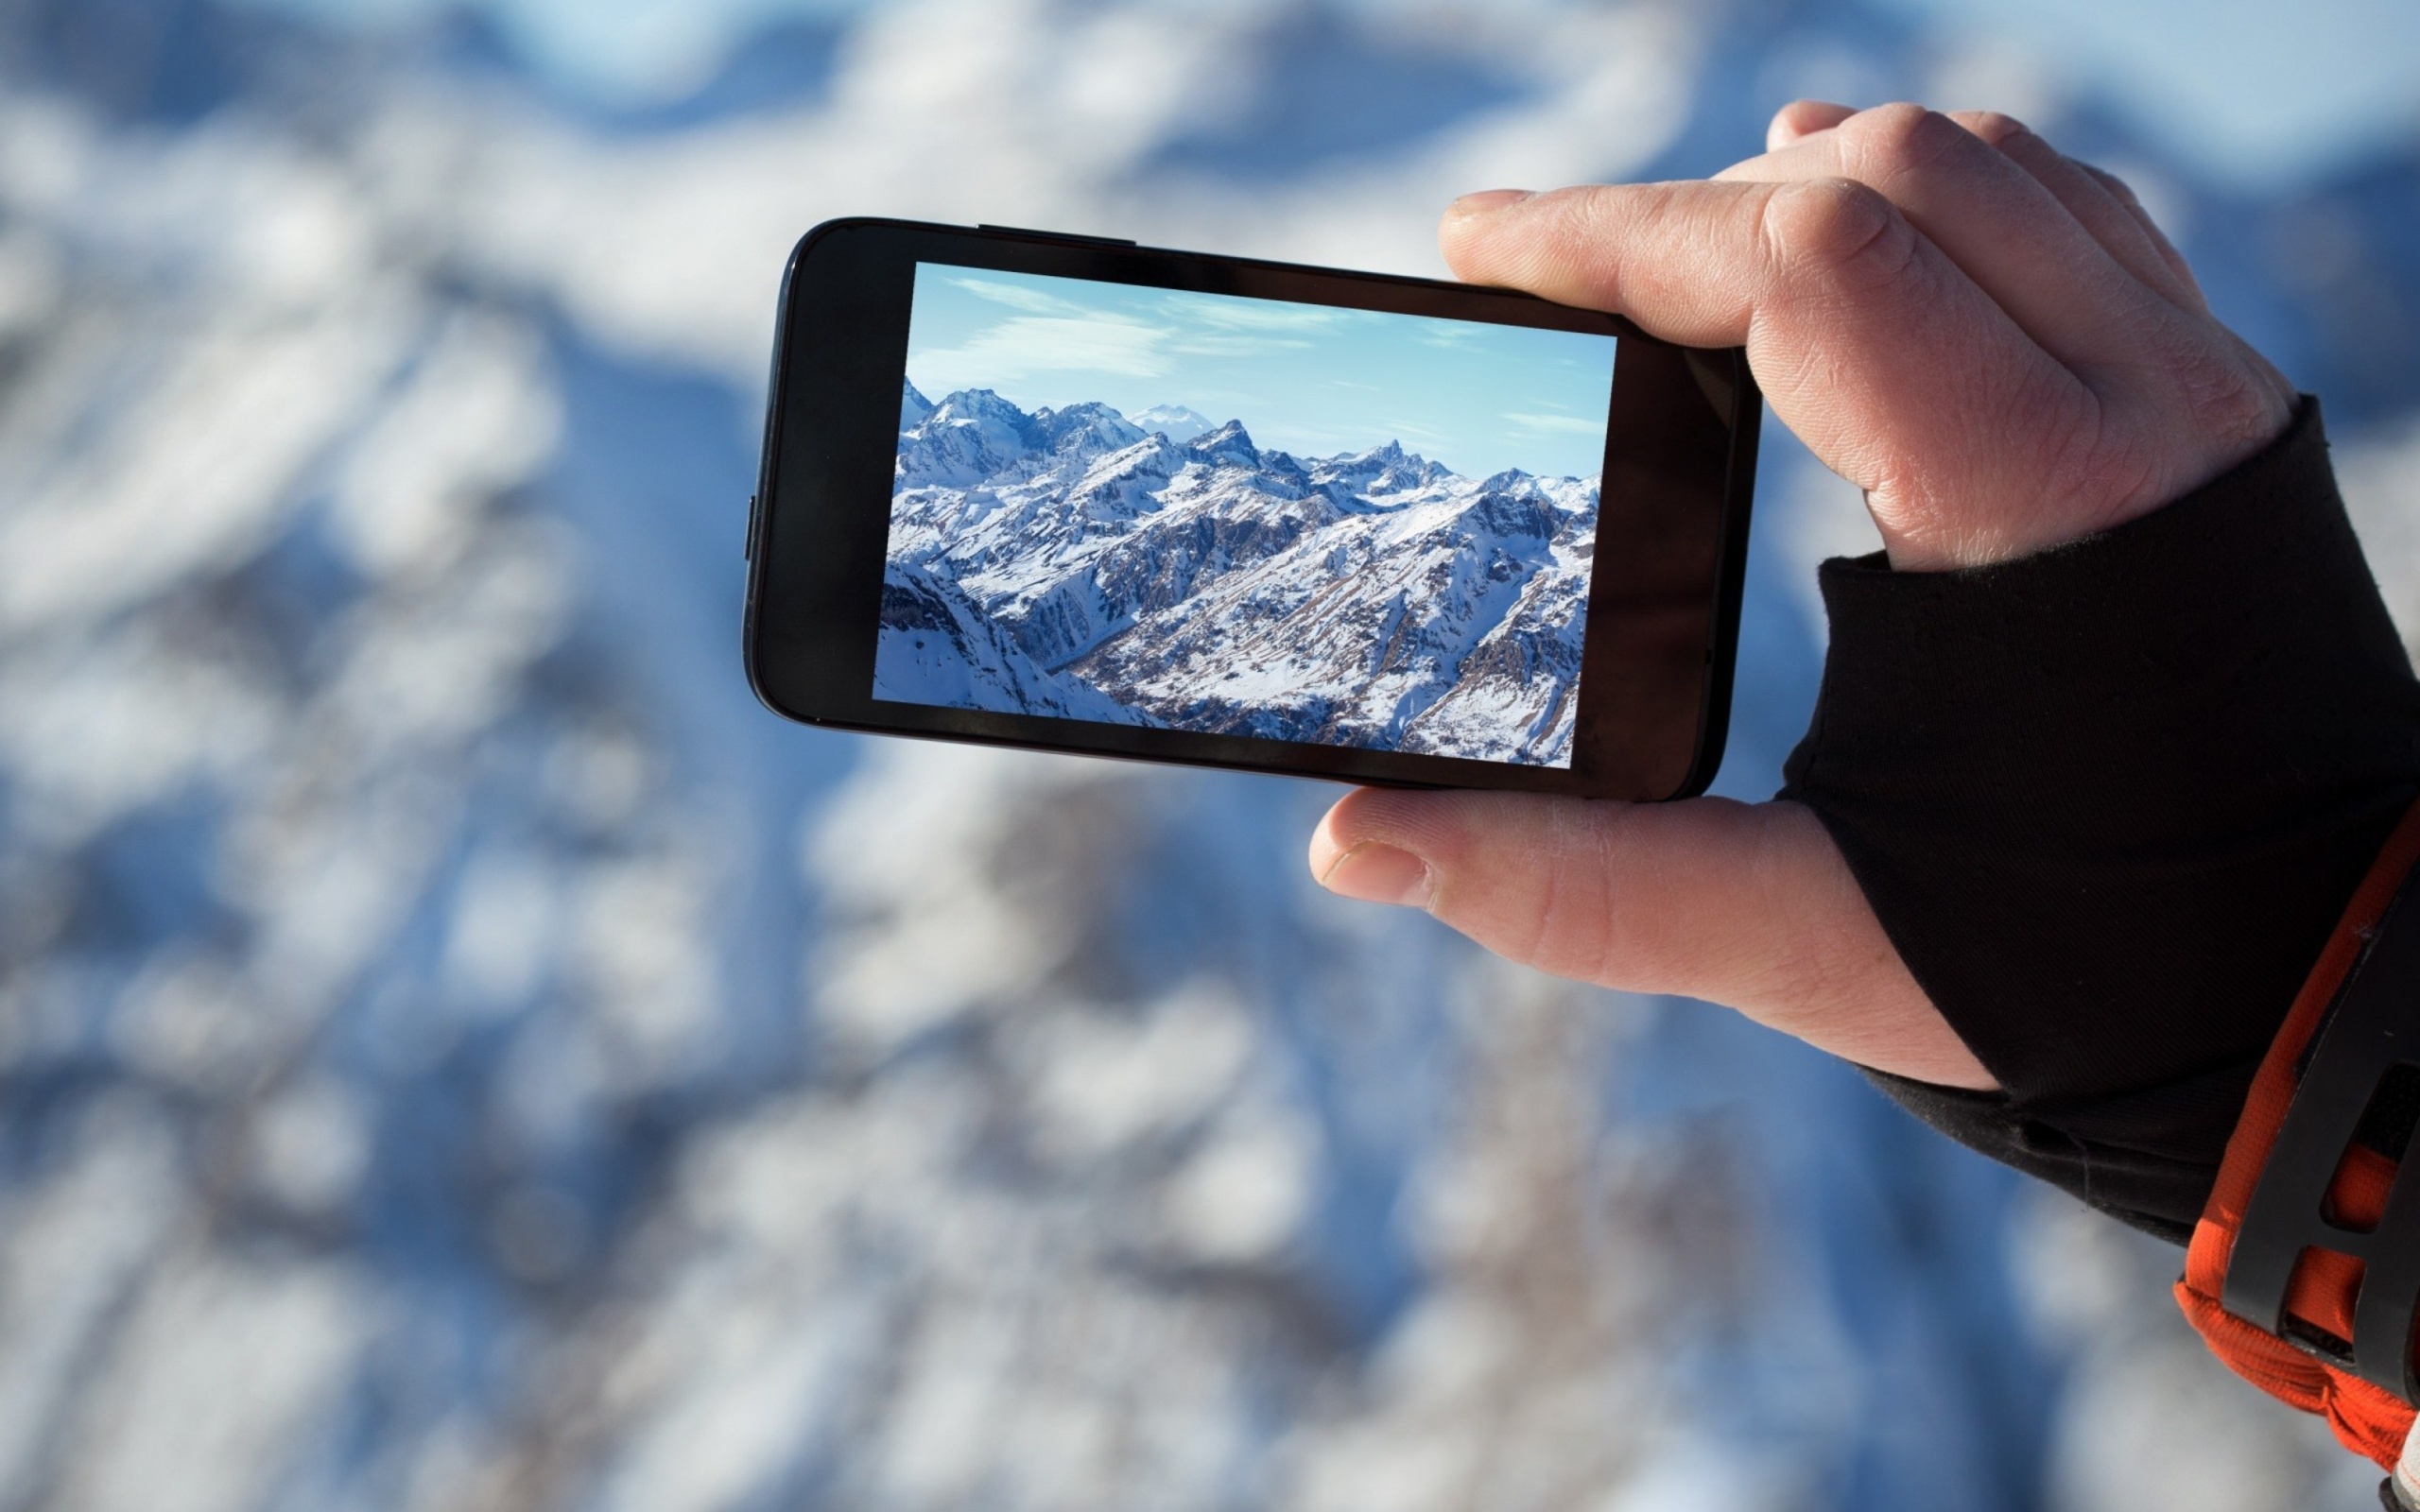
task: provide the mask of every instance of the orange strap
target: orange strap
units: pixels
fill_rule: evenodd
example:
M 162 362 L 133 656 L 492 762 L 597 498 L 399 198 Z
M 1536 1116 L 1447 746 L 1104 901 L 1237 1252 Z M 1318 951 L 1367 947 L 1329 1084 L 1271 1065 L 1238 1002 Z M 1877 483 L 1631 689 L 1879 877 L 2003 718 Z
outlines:
M 2402 819 L 2355 894 L 2262 1063 L 2188 1250 L 2185 1273 L 2174 1291 L 2184 1314 L 2215 1354 L 2238 1375 L 2294 1407 L 2326 1417 L 2341 1443 L 2392 1471 L 2414 1419 L 2415 1409 L 2374 1385 L 2224 1312 L 2219 1301 L 2236 1237 L 2297 1086 L 2297 1066 L 2391 901 L 2420 859 L 2420 804 Z M 2289 1315 L 2349 1340 L 2361 1266 L 2352 1258 L 2314 1249 L 2298 1264 L 2286 1300 Z M 2328 1207 L 2354 1223 L 2375 1223 L 2382 1212 L 2396 1164 L 2359 1147 L 2348 1154 L 2328 1190 Z

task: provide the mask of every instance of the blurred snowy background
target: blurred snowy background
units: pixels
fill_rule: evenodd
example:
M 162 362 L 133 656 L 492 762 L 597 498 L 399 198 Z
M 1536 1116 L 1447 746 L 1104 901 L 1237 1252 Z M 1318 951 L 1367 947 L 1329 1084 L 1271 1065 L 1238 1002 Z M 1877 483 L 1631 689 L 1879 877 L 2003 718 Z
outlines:
M 1299 859 L 1321 787 L 854 739 L 788 727 L 752 705 L 737 665 L 739 550 L 778 270 L 802 230 L 839 213 L 1035 225 L 1248 253 L 1427 273 L 1436 209 L 1466 188 L 1705 172 L 1755 148 L 1769 110 L 1795 94 L 2001 105 L 2132 177 L 2194 257 L 2222 311 L 2328 404 L 2347 483 L 2399 613 L 2420 616 L 2420 11 L 2401 0 L 0 0 L 0 1512 L 603 1511 L 1725 1512 L 2255 1512 L 2368 1506 L 2376 1475 L 2204 1359 L 2163 1295 L 2178 1259 L 1949 1148 L 1824 1059 L 1706 1008 L 1585 992 L 1489 963 L 1427 923 L 1318 896 Z M 1822 651 L 1810 564 L 1861 540 L 1857 500 L 1771 427 L 1728 792 L 1762 796 L 1806 716 Z

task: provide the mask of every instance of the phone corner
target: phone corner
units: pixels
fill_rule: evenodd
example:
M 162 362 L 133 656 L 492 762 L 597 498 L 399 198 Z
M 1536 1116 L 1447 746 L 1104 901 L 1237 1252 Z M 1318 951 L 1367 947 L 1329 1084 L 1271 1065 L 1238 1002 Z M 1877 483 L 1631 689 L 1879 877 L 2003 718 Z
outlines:
M 833 235 L 868 226 L 881 224 L 877 217 L 847 215 L 827 218 L 814 224 L 799 237 L 792 247 L 787 265 L 793 270 L 805 254 L 819 243 Z
M 812 724 L 816 721 L 786 707 L 775 692 L 765 661 L 757 611 L 757 569 L 752 562 L 746 603 L 743 610 L 739 649 L 744 676 L 751 692 L 762 707 L 775 715 L 796 723 Z
M 1668 802 L 1702 797 L 1708 791 L 1720 772 L 1726 756 L 1729 727 L 1729 699 L 1726 692 L 1718 708 L 1712 712 L 1689 766 L 1678 783 L 1655 801 Z
M 806 725 L 815 725 L 821 722 L 786 707 L 773 691 L 752 649 L 743 646 L 743 666 L 749 688 L 759 704 L 768 712 L 788 722 Z

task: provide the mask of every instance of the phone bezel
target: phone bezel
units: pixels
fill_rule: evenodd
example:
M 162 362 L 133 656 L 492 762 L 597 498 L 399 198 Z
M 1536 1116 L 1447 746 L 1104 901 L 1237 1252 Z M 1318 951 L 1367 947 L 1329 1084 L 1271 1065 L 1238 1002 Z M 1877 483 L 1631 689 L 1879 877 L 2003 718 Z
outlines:
M 821 223 L 798 242 L 784 274 L 757 493 L 750 510 L 743 654 L 752 689 L 772 712 L 812 726 L 1393 785 L 1512 789 L 1632 799 L 1668 799 L 1702 792 L 1720 765 L 1726 737 L 1761 399 L 1741 352 L 1661 343 L 1621 318 L 1559 305 L 1513 290 L 1156 249 L 1045 232 L 856 217 Z M 1572 765 L 1555 767 L 902 703 L 873 697 L 873 674 L 914 266 L 920 262 L 1604 334 L 1618 338 Z M 1628 483 L 1618 503 L 1611 485 L 1618 466 Z

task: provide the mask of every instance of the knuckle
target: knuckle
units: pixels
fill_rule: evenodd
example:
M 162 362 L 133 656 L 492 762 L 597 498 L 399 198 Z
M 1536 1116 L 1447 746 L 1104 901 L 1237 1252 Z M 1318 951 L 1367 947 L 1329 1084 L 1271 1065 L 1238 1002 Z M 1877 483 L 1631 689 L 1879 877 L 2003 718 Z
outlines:
M 2041 453 L 2043 460 L 2038 497 L 2040 505 L 2063 520 L 2073 520 L 2084 530 L 2095 529 L 2115 512 L 2122 511 L 2158 485 L 2159 470 L 2136 429 L 2118 422 L 2108 404 L 2103 401 L 2072 405 L 2046 429 Z
M 1887 284 L 1900 278 L 1915 255 L 1917 241 L 1913 227 L 1881 193 L 1852 180 L 1817 180 L 1778 186 L 1764 208 L 1764 231 L 1770 250 L 1786 269 L 1837 283 L 1865 285 Z
M 2143 207 L 2141 200 L 2132 186 L 2119 176 L 2097 165 L 2087 163 L 2080 163 L 2081 167 L 2124 206 L 2139 212 Z
M 1943 113 L 1911 103 L 1894 103 L 1864 111 L 1841 127 L 1846 160 L 1852 166 L 1852 177 L 1880 184 L 1927 166 L 1973 139 L 1965 128 Z
M 2147 316 L 2134 341 L 2142 358 L 2138 370 L 2158 376 L 2154 385 L 2135 389 L 2152 413 L 2171 417 L 2156 428 L 2164 434 L 2193 438 L 2186 449 L 2231 456 L 2244 455 L 2273 438 L 2290 417 L 2291 402 L 2280 380 L 2238 338 L 2212 320 L 2161 309 Z
M 2198 429 L 2228 451 L 2248 450 L 2267 441 L 2281 428 L 2288 407 L 2272 385 L 2231 352 L 2204 350 L 2177 364 L 2176 374 Z
M 1964 120 L 1966 128 L 1977 139 L 1996 147 L 2004 148 L 2034 134 L 2022 122 L 2003 112 L 1989 110 L 1974 112 Z

